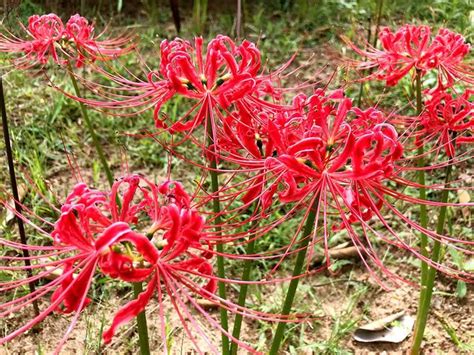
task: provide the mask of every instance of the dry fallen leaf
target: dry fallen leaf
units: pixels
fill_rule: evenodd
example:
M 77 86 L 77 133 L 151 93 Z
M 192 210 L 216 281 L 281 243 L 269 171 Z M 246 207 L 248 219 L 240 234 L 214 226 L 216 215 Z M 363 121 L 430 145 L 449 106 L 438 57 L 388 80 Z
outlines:
M 406 315 L 404 311 L 402 311 L 397 313 L 364 325 L 355 330 L 353 337 L 356 341 L 368 343 L 369 342 L 384 342 L 399 343 L 406 339 L 411 332 L 415 321 L 413 317 Z
M 338 246 L 328 250 L 330 260 L 337 259 L 350 259 L 355 258 L 359 255 L 358 250 L 355 246 L 344 247 L 340 247 Z M 313 263 L 320 263 L 324 260 L 324 255 L 317 255 L 314 259 Z
M 459 190 L 457 191 L 459 200 L 460 203 L 469 203 L 470 201 L 470 195 L 468 191 L 464 190 Z
M 459 202 L 462 204 L 469 203 L 471 199 L 470 200 L 470 195 L 468 191 L 464 190 L 459 190 L 457 191 Z M 470 206 L 464 206 L 462 209 L 462 213 L 464 218 L 467 219 L 469 218 L 471 211 L 472 210 L 468 207 Z
M 205 309 L 215 309 L 219 307 L 219 304 L 215 302 L 210 301 L 205 299 L 200 299 L 196 301 L 199 305 Z

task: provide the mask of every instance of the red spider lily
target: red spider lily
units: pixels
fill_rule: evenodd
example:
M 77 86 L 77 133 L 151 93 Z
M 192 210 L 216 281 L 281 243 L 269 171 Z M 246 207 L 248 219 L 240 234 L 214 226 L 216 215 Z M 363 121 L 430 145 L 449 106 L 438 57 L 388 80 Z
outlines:
M 438 87 L 449 87 L 458 79 L 473 83 L 472 67 L 463 61 L 469 52 L 470 46 L 465 40 L 463 36 L 446 29 L 440 29 L 433 39 L 430 26 L 418 26 L 406 24 L 393 33 L 389 28 L 383 28 L 379 34 L 379 40 L 383 49 L 379 50 L 369 45 L 367 50 L 362 50 L 346 39 L 346 41 L 354 51 L 367 59 L 355 63 L 359 69 L 374 69 L 374 72 L 364 79 L 374 79 L 385 80 L 388 86 L 392 86 L 409 73 L 419 72 L 422 76 L 433 70 L 438 70 Z
M 131 37 L 120 37 L 113 39 L 99 40 L 105 32 L 95 35 L 93 26 L 88 23 L 87 19 L 77 14 L 71 17 L 65 26 L 60 18 L 54 14 L 31 16 L 28 21 L 28 27 L 21 26 L 29 38 L 25 39 L 17 37 L 10 33 L 0 35 L 0 51 L 10 53 L 24 55 L 14 61 L 21 68 L 27 68 L 37 65 L 46 65 L 50 58 L 57 64 L 62 65 L 68 62 L 74 62 L 77 67 L 81 67 L 85 63 L 86 59 L 90 61 L 113 59 L 128 52 L 133 48 L 130 44 Z
M 236 192 L 232 192 L 233 187 L 225 189 L 231 195 L 240 195 L 250 203 L 258 199 L 264 208 L 269 208 L 276 196 L 280 204 L 296 204 L 292 210 L 306 208 L 305 217 L 315 198 L 319 200 L 312 244 L 323 240 L 326 252 L 326 261 L 329 266 L 328 240 L 332 230 L 344 230 L 357 248 L 361 259 L 381 285 L 386 286 L 371 269 L 370 262 L 377 266 L 395 281 L 402 278 L 386 269 L 377 254 L 371 236 L 392 246 L 410 251 L 413 255 L 430 263 L 435 267 L 458 278 L 472 280 L 472 275 L 446 265 L 436 264 L 425 258 L 418 249 L 397 234 L 382 213 L 383 209 L 388 209 L 404 222 L 407 229 L 420 231 L 445 244 L 461 243 L 459 249 L 468 254 L 472 254 L 471 243 L 427 230 L 405 216 L 393 206 L 391 199 L 395 198 L 410 203 L 421 203 L 433 206 L 442 205 L 435 202 L 419 200 L 390 187 L 392 182 L 408 187 L 420 186 L 400 177 L 406 171 L 402 157 L 403 149 L 395 128 L 386 122 L 387 118 L 379 111 L 373 108 L 364 111 L 352 107 L 351 100 L 343 97 L 342 92 L 337 91 L 328 96 L 318 90 L 314 95 L 306 99 L 301 95 L 294 101 L 295 110 L 268 120 L 267 125 L 253 125 L 259 127 L 258 133 L 253 135 L 247 133 L 249 125 L 234 124 L 228 127 L 233 133 L 231 140 L 227 131 L 224 138 L 228 144 L 222 144 L 219 158 L 241 166 L 248 172 L 254 171 L 255 175 L 247 180 L 244 193 L 238 187 Z M 288 247 L 288 254 L 296 242 L 296 233 Z M 375 223 L 380 224 L 386 231 L 378 231 Z M 251 192 L 247 188 L 249 183 L 252 187 Z M 319 232 L 323 237 L 317 238 Z M 224 151 L 229 145 L 231 149 Z M 256 143 L 249 143 L 253 139 Z
M 104 342 L 110 342 L 118 327 L 129 321 L 145 309 L 150 300 L 156 295 L 159 303 L 162 326 L 162 339 L 166 345 L 166 335 L 164 328 L 165 320 L 162 307 L 163 296 L 168 295 L 175 310 L 182 322 L 186 333 L 198 350 L 197 338 L 203 338 L 207 344 L 212 353 L 219 353 L 202 327 L 188 309 L 185 303 L 190 303 L 212 326 L 223 332 L 242 347 L 253 353 L 252 348 L 231 336 L 196 302 L 193 295 L 198 295 L 233 312 L 241 313 L 250 318 L 266 320 L 274 320 L 289 321 L 286 317 L 273 316 L 249 310 L 222 299 L 215 295 L 217 283 L 210 260 L 213 256 L 211 241 L 206 235 L 204 219 L 195 210 L 190 207 L 190 197 L 179 183 L 169 181 L 157 186 L 154 194 L 162 196 L 162 204 L 152 219 L 151 227 L 147 229 L 146 235 L 154 244 L 159 246 L 158 258 L 150 266 L 153 270 L 146 289 L 137 299 L 130 302 L 121 308 L 117 313 L 110 328 L 104 333 Z M 192 328 L 186 327 L 186 317 L 191 324 Z M 129 189 L 124 196 L 132 196 Z
M 168 297 L 186 332 L 199 351 L 197 337 L 204 339 L 212 353 L 218 352 L 200 323 L 189 310 L 189 304 L 213 327 L 225 332 L 196 300 L 196 296 L 205 298 L 231 311 L 256 319 L 275 321 L 290 321 L 288 317 L 275 316 L 249 310 L 222 299 L 215 295 L 217 279 L 213 274 L 212 258 L 214 254 L 206 237 L 205 220 L 190 205 L 192 201 L 180 183 L 171 180 L 157 186 L 139 175 L 129 175 L 114 184 L 110 193 L 88 188 L 83 182 L 77 185 L 61 207 L 60 216 L 54 225 L 40 218 L 42 223 L 52 227 L 54 232 L 48 233 L 28 219 L 26 215 L 20 217 L 53 242 L 51 246 L 22 245 L 0 238 L 0 244 L 13 249 L 27 249 L 31 251 L 32 270 L 34 274 L 31 278 L 1 282 L 0 287 L 3 292 L 11 291 L 63 269 L 62 274 L 54 280 L 41 286 L 33 293 L 4 302 L 0 307 L 1 317 L 17 312 L 27 304 L 52 292 L 50 305 L 36 317 L 0 340 L 2 344 L 25 332 L 54 311 L 67 314 L 75 313 L 70 325 L 57 347 L 58 352 L 72 330 L 82 310 L 92 301 L 86 296 L 96 274 L 101 273 L 128 282 L 148 282 L 145 291 L 136 299 L 128 303 L 117 312 L 110 327 L 103 335 L 106 342 L 110 342 L 118 328 L 144 310 L 154 295 L 158 300 L 163 341 L 166 345 L 165 318 L 163 305 L 164 297 Z M 6 264 L 0 266 L 1 271 L 24 270 L 26 266 L 12 265 L 25 259 L 18 256 L 1 256 L 0 260 Z M 254 352 L 251 347 L 227 335 L 249 351 Z M 31 212 L 25 207 L 26 214 Z M 12 207 L 4 203 L 12 211 Z
M 436 91 L 432 96 L 425 104 L 425 109 L 421 116 L 416 119 L 421 127 L 416 136 L 418 144 L 424 144 L 436 141 L 435 144 L 439 147 L 444 148 L 448 157 L 453 158 L 455 155 L 455 146 L 464 143 L 470 143 L 474 142 L 473 132 L 474 130 L 474 104 L 471 99 L 472 95 L 472 90 L 466 90 L 465 92 L 454 97 L 450 94 L 444 91 Z
M 29 249 L 32 253 L 43 252 L 45 254 L 32 256 L 32 271 L 43 270 L 26 280 L 1 282 L 2 291 L 14 290 L 32 281 L 36 281 L 49 275 L 62 268 L 64 273 L 53 281 L 40 287 L 33 293 L 13 299 L 0 305 L 2 316 L 16 312 L 32 301 L 41 297 L 52 291 L 51 304 L 36 317 L 2 339 L 0 343 L 4 343 L 26 331 L 41 321 L 53 311 L 68 313 L 77 312 L 58 347 L 57 352 L 63 344 L 78 318 L 80 311 L 90 303 L 87 295 L 97 266 L 106 274 L 127 281 L 135 282 L 145 280 L 152 272 L 150 268 L 136 267 L 131 256 L 127 256 L 117 252 L 125 241 L 137 253 L 144 262 L 151 263 L 157 260 L 157 251 L 145 236 L 131 230 L 129 224 L 122 221 L 128 219 L 127 214 L 122 220 L 105 217 L 101 211 L 107 207 L 108 202 L 105 194 L 99 191 L 89 189 L 83 184 L 79 184 L 68 197 L 61 209 L 61 216 L 55 224 L 51 235 L 20 215 L 42 234 L 52 239 L 54 246 L 44 247 L 17 244 L 4 239 L 0 240 L 3 245 L 17 249 Z M 0 266 L 1 270 L 16 270 L 25 269 L 25 266 L 9 266 L 9 262 L 22 260 L 22 257 L 1 257 L 8 264 Z M 124 207 L 128 207 L 124 197 Z
M 240 110 L 244 109 L 253 114 L 256 106 L 261 111 L 273 111 L 276 105 L 265 101 L 261 98 L 268 95 L 277 100 L 282 93 L 271 84 L 291 62 L 289 62 L 276 71 L 269 74 L 262 73 L 260 52 L 253 43 L 244 40 L 239 46 L 226 36 L 219 35 L 208 43 L 205 56 L 203 52 L 203 40 L 199 37 L 194 39 L 194 45 L 179 38 L 172 41 L 163 41 L 160 46 L 161 61 L 159 70 L 147 72 L 145 81 L 130 73 L 134 77 L 130 80 L 119 74 L 107 72 L 105 69 L 99 68 L 100 73 L 117 84 L 115 88 L 107 87 L 83 81 L 95 94 L 104 96 L 101 100 L 74 98 L 96 108 L 128 108 L 141 107 L 140 112 L 154 106 L 154 116 L 157 127 L 169 129 L 170 132 L 190 132 L 201 126 L 206 118 L 211 118 L 212 124 L 223 118 L 223 112 L 229 112 L 239 103 Z M 160 118 L 160 111 L 164 103 L 177 96 L 182 96 L 194 101 L 192 108 L 176 121 L 169 123 Z
M 79 67 L 83 65 L 86 59 L 91 61 L 102 60 L 100 61 L 114 59 L 131 51 L 133 47 L 130 43 L 132 38 L 129 36 L 100 40 L 101 37 L 105 34 L 105 30 L 98 35 L 94 34 L 94 27 L 89 23 L 87 19 L 77 14 L 71 17 L 66 24 L 64 33 L 64 37 L 73 43 L 78 53 L 78 57 L 76 59 L 76 66 Z
M 28 21 L 28 28 L 22 27 L 31 39 L 25 40 L 12 36 L 10 37 L 4 34 L 0 34 L 0 50 L 4 52 L 24 54 L 24 57 L 19 60 L 20 66 L 27 66 L 26 63 L 31 63 L 46 64 L 51 56 L 55 63 L 60 64 L 60 60 L 57 51 L 56 44 L 62 39 L 64 32 L 64 26 L 60 18 L 54 14 L 40 16 L 36 15 L 31 16 Z

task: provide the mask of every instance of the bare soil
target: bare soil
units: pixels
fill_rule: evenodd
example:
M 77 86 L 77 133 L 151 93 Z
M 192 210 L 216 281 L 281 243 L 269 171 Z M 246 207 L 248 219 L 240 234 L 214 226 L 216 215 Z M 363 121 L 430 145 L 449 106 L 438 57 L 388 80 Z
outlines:
M 334 284 L 328 284 L 326 276 L 321 287 L 322 276 L 311 276 L 303 281 L 302 285 L 310 286 L 317 299 L 313 308 L 318 320 L 305 328 L 305 343 L 319 342 L 330 339 L 336 319 L 346 317 L 357 320 L 359 325 L 384 317 L 402 310 L 415 317 L 417 307 L 418 291 L 405 284 L 388 292 L 376 285 L 365 270 L 358 264 L 333 277 Z M 458 354 L 463 352 L 453 343 L 440 320 L 448 322 L 462 342 L 467 343 L 472 341 L 474 334 L 474 301 L 472 295 L 474 287 L 469 286 L 466 298 L 458 299 L 454 295 L 456 283 L 441 276 L 438 280 L 432 308 L 435 315 L 430 317 L 425 335 L 424 354 Z M 113 342 L 107 345 L 97 346 L 101 327 L 107 328 L 110 323 L 112 316 L 130 295 L 119 294 L 111 297 L 106 301 L 87 310 L 81 317 L 61 353 L 66 354 L 100 353 L 107 354 L 138 354 L 137 336 L 132 322 L 121 328 Z M 58 341 L 69 324 L 72 317 L 54 314 L 41 323 L 41 327 L 35 332 L 31 331 L 3 346 L 0 350 L 0 354 L 48 354 L 53 352 Z M 359 343 L 352 339 L 352 334 L 348 333 L 339 341 L 339 348 L 355 354 L 405 354 L 410 350 L 411 336 L 399 344 L 378 343 L 370 344 Z M 193 344 L 183 330 L 180 319 L 172 308 L 170 302 L 166 300 L 165 307 L 167 332 L 171 335 L 168 341 L 172 354 L 194 354 Z M 158 304 L 154 301 L 148 307 L 148 320 L 153 354 L 163 353 L 160 335 Z M 2 331 L 15 329 L 31 316 L 32 310 L 28 308 L 11 318 L 3 319 L 1 327 Z M 360 297 L 349 315 L 342 314 L 348 309 L 354 282 L 369 284 L 369 291 Z M 243 339 L 250 344 L 255 344 L 259 335 L 258 322 L 248 320 L 243 327 Z M 192 311 L 193 316 L 202 324 L 202 328 L 215 344 L 219 344 L 220 334 L 207 323 L 205 319 Z M 266 289 L 262 299 L 268 302 L 277 302 L 277 296 L 281 291 L 278 285 Z M 399 265 L 397 272 L 402 275 L 418 272 L 412 265 Z M 196 335 L 200 347 L 207 349 L 206 342 L 203 337 Z M 207 311 L 217 320 L 218 310 L 211 307 Z M 314 353 L 303 348 L 297 354 L 310 354 Z M 351 283 L 338 281 L 347 280 L 350 272 Z M 49 302 L 45 298 L 42 302 L 43 308 Z M 186 317 L 186 325 L 190 325 L 190 319 Z M 267 334 L 268 344 L 271 340 L 271 335 Z M 305 302 L 305 296 L 299 302 Z M 245 350 L 238 353 L 246 354 Z

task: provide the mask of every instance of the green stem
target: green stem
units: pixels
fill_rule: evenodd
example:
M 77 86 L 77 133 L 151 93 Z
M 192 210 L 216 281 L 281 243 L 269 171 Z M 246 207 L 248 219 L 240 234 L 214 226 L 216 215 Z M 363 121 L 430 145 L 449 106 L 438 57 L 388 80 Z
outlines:
M 107 178 L 109 185 L 112 186 L 114 182 L 113 175 L 109 167 L 102 148 L 99 141 L 93 125 L 88 115 L 85 105 L 81 102 L 79 102 L 81 113 L 93 142 L 93 144 L 97 152 L 100 161 Z M 142 355 L 146 355 L 150 354 L 146 315 L 144 310 L 136 318 L 139 337 L 140 353 Z M 68 72 L 77 97 L 81 98 L 80 91 L 70 63 L 68 63 Z M 136 299 L 143 290 L 142 283 L 138 282 L 133 284 L 134 295 Z M 120 204 L 120 200 L 116 201 Z
M 239 339 L 243 317 L 243 314 L 236 314 L 232 335 L 235 339 Z M 248 290 L 248 284 L 241 284 L 237 305 L 244 307 L 246 302 L 246 298 Z M 251 259 L 247 259 L 244 263 L 244 268 L 242 276 L 242 281 L 249 281 L 250 279 L 251 270 L 253 263 Z M 246 250 L 246 255 L 254 254 L 255 248 L 256 240 L 254 239 L 248 243 Z M 236 355 L 238 347 L 237 343 L 232 342 L 230 349 L 230 355 Z
M 79 102 L 81 113 L 92 139 L 93 144 L 97 152 L 100 161 L 109 183 L 112 186 L 114 179 L 106 159 L 101 145 L 98 138 L 91 120 L 90 119 L 84 104 L 81 102 Z M 73 73 L 71 64 L 68 62 L 68 69 L 69 75 L 75 91 L 75 93 L 78 98 L 82 98 L 76 79 Z
M 319 204 L 319 196 L 316 196 L 313 202 L 307 218 L 305 226 L 303 231 L 302 240 L 300 244 L 301 250 L 298 252 L 292 276 L 294 277 L 290 283 L 282 309 L 281 315 L 287 315 L 290 313 L 296 292 L 299 283 L 300 277 L 304 264 L 309 243 L 311 239 L 309 235 L 313 232 L 317 211 Z M 277 355 L 282 341 L 283 340 L 286 323 L 284 322 L 280 322 L 277 327 L 269 354 L 270 355 Z
M 432 266 L 428 266 L 428 268 L 422 288 L 420 303 L 420 306 L 418 310 L 414 336 L 414 340 L 412 345 L 411 354 L 420 354 L 420 349 L 427 321 L 430 308 L 436 274 L 436 269 Z M 446 204 L 448 200 L 449 192 L 448 188 L 450 179 L 451 179 L 452 165 L 448 165 L 445 169 L 446 174 L 445 181 L 445 188 L 442 193 L 441 200 L 442 203 Z M 440 210 L 437 223 L 436 233 L 440 235 L 443 233 L 447 210 L 447 206 L 443 205 Z M 441 252 L 441 241 L 435 240 L 433 244 L 433 249 L 431 257 L 432 262 L 437 264 L 440 260 Z
M 417 70 L 415 80 L 416 89 L 415 87 L 416 93 L 416 114 L 419 115 L 421 114 L 422 110 L 422 90 L 421 75 L 421 71 L 419 70 Z
M 364 90 L 364 81 L 361 81 L 360 84 L 358 98 L 357 103 L 357 107 L 361 107 Z M 367 43 L 370 44 L 371 38 L 371 19 L 369 16 L 368 23 L 368 28 L 367 39 Z
M 221 235 L 221 212 L 219 194 L 219 184 L 216 159 L 212 156 L 210 160 L 211 191 L 213 195 L 213 211 L 215 215 L 215 229 L 217 235 Z M 224 279 L 225 277 L 225 271 L 224 258 L 221 254 L 225 251 L 222 243 L 217 243 L 216 250 L 218 253 L 217 258 L 217 274 L 219 278 Z M 209 111 L 207 121 L 207 129 L 208 147 L 214 147 L 214 131 L 211 118 L 212 112 Z M 223 330 L 228 331 L 228 316 L 227 311 L 224 307 L 220 307 L 220 319 Z M 222 333 L 222 355 L 229 355 L 229 339 L 226 334 Z M 226 284 L 222 281 L 218 281 L 218 294 L 221 299 L 226 300 Z
M 148 332 L 147 325 L 147 320 L 146 316 L 145 311 L 140 312 L 136 317 L 137 321 L 137 326 L 139 338 L 140 355 L 150 355 L 149 342 Z M 137 298 L 143 291 L 142 282 L 133 283 L 134 298 Z
M 422 200 L 426 200 L 425 175 L 425 171 L 423 168 L 425 164 L 424 153 L 424 146 L 421 144 L 418 148 L 417 155 L 418 153 L 417 166 L 419 169 L 417 173 L 419 186 L 419 198 Z M 428 264 L 423 260 L 421 261 L 420 292 L 418 310 L 423 309 L 426 298 L 426 285 L 428 269 Z M 415 87 L 416 95 L 416 115 L 419 116 L 422 112 L 422 93 L 421 72 L 417 70 L 415 81 L 416 89 Z M 426 228 L 428 224 L 428 218 L 426 205 L 422 203 L 419 206 L 420 217 L 419 218 L 419 223 L 421 227 Z M 427 258 L 429 256 L 428 249 L 428 237 L 422 231 L 420 234 L 420 250 L 422 255 Z
M 419 198 L 422 200 L 426 200 L 425 175 L 425 170 L 421 169 L 425 166 L 424 151 L 424 146 L 420 145 L 417 152 L 418 156 L 417 163 L 417 167 L 421 170 L 418 170 L 417 175 L 419 186 Z M 426 298 L 426 283 L 428 268 L 428 264 L 422 260 L 421 263 L 420 291 L 418 310 L 423 309 Z M 419 116 L 422 111 L 421 72 L 417 71 L 415 79 L 416 105 L 416 115 Z M 428 224 L 428 218 L 426 204 L 419 204 L 419 211 L 420 215 L 419 220 L 420 227 L 426 228 Z M 420 249 L 421 253 L 424 257 L 428 257 L 428 238 L 422 231 L 420 234 Z
M 243 318 L 243 314 L 236 314 L 232 336 L 236 339 L 240 338 L 241 327 Z M 244 268 L 242 276 L 242 281 L 250 281 L 251 268 L 253 264 L 252 259 L 247 259 L 244 263 Z M 238 301 L 238 306 L 244 307 L 246 302 L 246 298 L 248 291 L 248 284 L 242 284 L 240 289 Z M 251 234 L 250 233 L 250 238 L 254 238 L 247 244 L 246 255 L 250 255 L 255 252 L 256 236 Z M 238 346 L 237 342 L 232 342 L 230 349 L 230 355 L 237 355 Z M 255 218 L 251 224 L 250 231 L 255 230 L 258 225 L 259 220 Z M 265 156 L 263 151 L 263 147 L 261 141 L 257 141 L 257 145 L 259 149 L 261 156 Z M 255 202 L 253 212 L 254 214 L 258 212 L 258 202 Z
M 376 47 L 378 39 L 378 36 L 380 25 L 382 14 L 383 4 L 383 0 L 377 0 L 377 10 L 376 25 L 374 39 L 373 47 Z
M 418 153 L 417 166 L 420 170 L 417 171 L 418 178 L 418 182 L 420 186 L 419 191 L 419 198 L 422 200 L 426 200 L 425 175 L 425 170 L 423 168 L 425 164 L 424 153 L 424 146 L 421 144 L 418 148 L 417 155 Z M 421 72 L 417 71 L 415 80 L 416 86 L 416 115 L 419 116 L 422 112 Z M 425 204 L 420 204 L 419 208 L 420 210 L 420 216 L 419 220 L 420 224 L 423 228 L 427 228 L 428 222 L 427 209 Z M 424 233 L 420 233 L 420 244 L 421 254 L 426 257 L 428 257 L 428 237 Z M 428 266 L 426 262 L 422 261 L 421 268 L 421 286 L 426 281 L 426 277 Z M 422 288 L 420 296 L 420 303 L 423 299 L 422 294 L 425 290 Z M 419 306 L 421 307 L 421 302 Z

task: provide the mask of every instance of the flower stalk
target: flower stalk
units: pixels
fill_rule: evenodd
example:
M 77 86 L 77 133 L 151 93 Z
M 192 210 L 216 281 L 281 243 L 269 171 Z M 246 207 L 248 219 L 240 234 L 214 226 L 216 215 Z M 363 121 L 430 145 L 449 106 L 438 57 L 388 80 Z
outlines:
M 422 168 L 425 164 L 424 153 L 424 148 L 423 144 L 420 144 L 417 152 L 418 156 L 417 161 L 417 167 L 420 168 L 417 172 L 417 176 L 419 185 L 419 198 L 426 201 L 425 172 Z M 426 284 L 428 265 L 424 260 L 421 260 L 420 292 L 418 309 L 420 313 L 424 306 L 424 302 L 426 298 Z M 415 79 L 416 112 L 416 114 L 419 118 L 422 112 L 422 100 L 421 77 L 421 71 L 417 71 Z M 427 208 L 425 204 L 419 204 L 419 211 L 420 214 L 419 221 L 421 227 L 426 228 L 428 224 Z M 428 257 L 428 236 L 421 232 L 420 235 L 420 249 L 423 256 Z M 420 335 L 417 331 L 414 339 Z M 418 318 L 417 321 L 416 329 L 418 329 Z M 412 352 L 416 346 L 413 344 Z M 418 348 L 421 344 L 421 339 Z M 422 333 L 421 338 L 422 340 L 423 335 Z M 418 341 L 414 341 L 415 344 Z
M 91 135 L 92 141 L 95 148 L 99 157 L 101 164 L 110 186 L 112 186 L 114 181 L 113 175 L 109 167 L 103 150 L 101 146 L 96 133 L 92 122 L 89 117 L 86 109 L 83 103 L 79 101 L 79 104 L 82 116 L 85 122 L 90 135 Z M 73 73 L 71 64 L 72 63 L 68 62 L 67 67 L 71 82 L 74 88 L 75 93 L 78 98 L 82 98 L 76 79 Z
M 243 318 L 243 314 L 236 314 L 234 324 L 232 335 L 236 340 L 240 338 L 241 327 Z M 248 283 L 243 283 L 240 288 L 240 290 L 237 304 L 242 307 L 245 307 L 248 290 Z M 244 262 L 244 267 L 242 275 L 242 281 L 249 281 L 250 279 L 251 270 L 253 263 L 253 259 L 246 259 Z M 256 239 L 254 238 L 248 242 L 246 249 L 246 255 L 250 255 L 254 253 L 255 249 Z M 236 355 L 238 348 L 238 344 L 232 341 L 230 348 L 230 355 Z M 255 220 L 252 227 L 256 226 L 257 222 Z
M 143 311 L 138 314 L 136 318 L 137 322 L 137 327 L 139 338 L 140 355 L 150 355 L 149 341 L 147 324 L 147 320 L 145 311 Z M 143 291 L 143 287 L 141 282 L 134 282 L 133 285 L 133 291 L 136 300 Z
M 414 339 L 411 351 L 411 355 L 420 354 L 420 349 L 429 313 L 432 298 L 434 283 L 436 275 L 436 268 L 432 266 L 427 265 L 427 269 L 424 280 L 422 280 L 422 290 L 420 294 L 420 299 L 415 328 Z M 443 232 L 447 213 L 447 205 L 449 193 L 449 189 L 448 189 L 452 171 L 452 165 L 447 165 L 445 169 L 445 188 L 442 192 L 441 201 L 443 204 L 440 209 L 438 217 L 436 232 L 440 234 Z M 433 244 L 433 250 L 431 255 L 431 259 L 434 264 L 438 263 L 441 258 L 441 243 L 439 240 L 435 240 Z
M 212 201 L 212 208 L 215 215 L 215 230 L 217 235 L 221 235 L 221 209 L 219 197 L 219 182 L 217 170 L 217 163 L 215 155 L 212 155 L 209 165 L 210 169 L 211 187 L 211 191 L 213 196 Z M 224 250 L 223 244 L 217 242 L 216 247 L 218 254 L 216 257 L 217 269 L 217 274 L 219 278 L 224 279 L 225 277 L 225 269 L 224 258 L 222 254 Z M 209 110 L 206 122 L 208 145 L 211 149 L 215 149 L 214 146 L 215 139 L 214 138 L 214 131 L 212 119 L 212 111 Z M 227 311 L 224 307 L 220 307 L 220 320 L 222 329 L 226 331 L 228 330 L 228 315 Z M 222 355 L 229 355 L 229 339 L 227 335 L 222 332 Z M 226 300 L 226 286 L 224 282 L 220 281 L 218 283 L 218 294 L 221 299 Z
M 418 182 L 420 186 L 419 189 L 419 198 L 422 200 L 426 200 L 425 176 L 425 172 L 422 168 L 425 166 L 424 151 L 424 145 L 420 144 L 417 153 L 418 156 L 417 161 L 417 165 L 419 169 L 417 173 Z M 419 118 L 422 112 L 422 94 L 421 71 L 417 70 L 415 79 L 416 101 L 416 114 Z M 426 228 L 428 224 L 427 208 L 425 204 L 419 204 L 420 219 L 419 222 L 422 227 Z M 428 257 L 428 237 L 424 233 L 420 233 L 420 248 L 423 256 Z M 428 267 L 426 262 L 422 261 L 421 266 L 421 284 L 423 285 L 426 279 L 426 275 Z M 424 298 L 420 296 L 420 302 Z
M 289 315 L 293 304 L 300 278 L 301 273 L 303 269 L 308 247 L 312 238 L 309 237 L 313 231 L 317 213 L 319 206 L 319 196 L 316 196 L 313 201 L 303 231 L 302 240 L 300 244 L 301 250 L 298 252 L 294 268 L 292 275 L 293 277 L 288 288 L 287 292 L 281 313 L 281 315 Z M 284 335 L 286 324 L 285 322 L 280 322 L 275 333 L 269 355 L 277 355 L 279 351 Z
M 15 218 L 17 222 L 21 242 L 23 245 L 27 245 L 27 239 L 23 221 L 20 217 L 22 213 L 22 207 L 20 202 L 14 165 L 13 156 L 8 125 L 8 120 L 6 110 L 5 99 L 3 87 L 3 79 L 0 75 L 0 105 L 2 117 L 2 123 L 5 148 L 7 158 L 10 180 L 10 181 L 16 214 Z M 32 278 L 33 274 L 32 273 L 31 263 L 29 257 L 30 257 L 28 249 L 22 249 L 22 253 L 24 258 L 24 262 L 28 278 Z M 37 300 L 33 300 L 32 304 L 34 309 L 35 316 L 38 316 L 40 312 L 38 305 Z M 30 293 L 35 293 L 35 286 L 34 281 L 28 282 Z
M 114 182 L 113 175 L 109 167 L 103 150 L 100 144 L 92 122 L 89 117 L 86 109 L 83 103 L 79 102 L 81 113 L 90 134 L 92 138 L 93 144 L 96 150 L 103 169 L 107 178 L 109 185 L 112 186 Z M 140 355 L 146 355 L 150 354 L 149 343 L 146 314 L 144 310 L 137 315 L 137 328 L 139 337 Z M 73 73 L 71 64 L 68 61 L 68 72 L 77 97 L 81 99 L 81 94 L 75 77 Z M 137 282 L 133 284 L 134 297 L 137 298 L 143 290 L 142 282 Z

